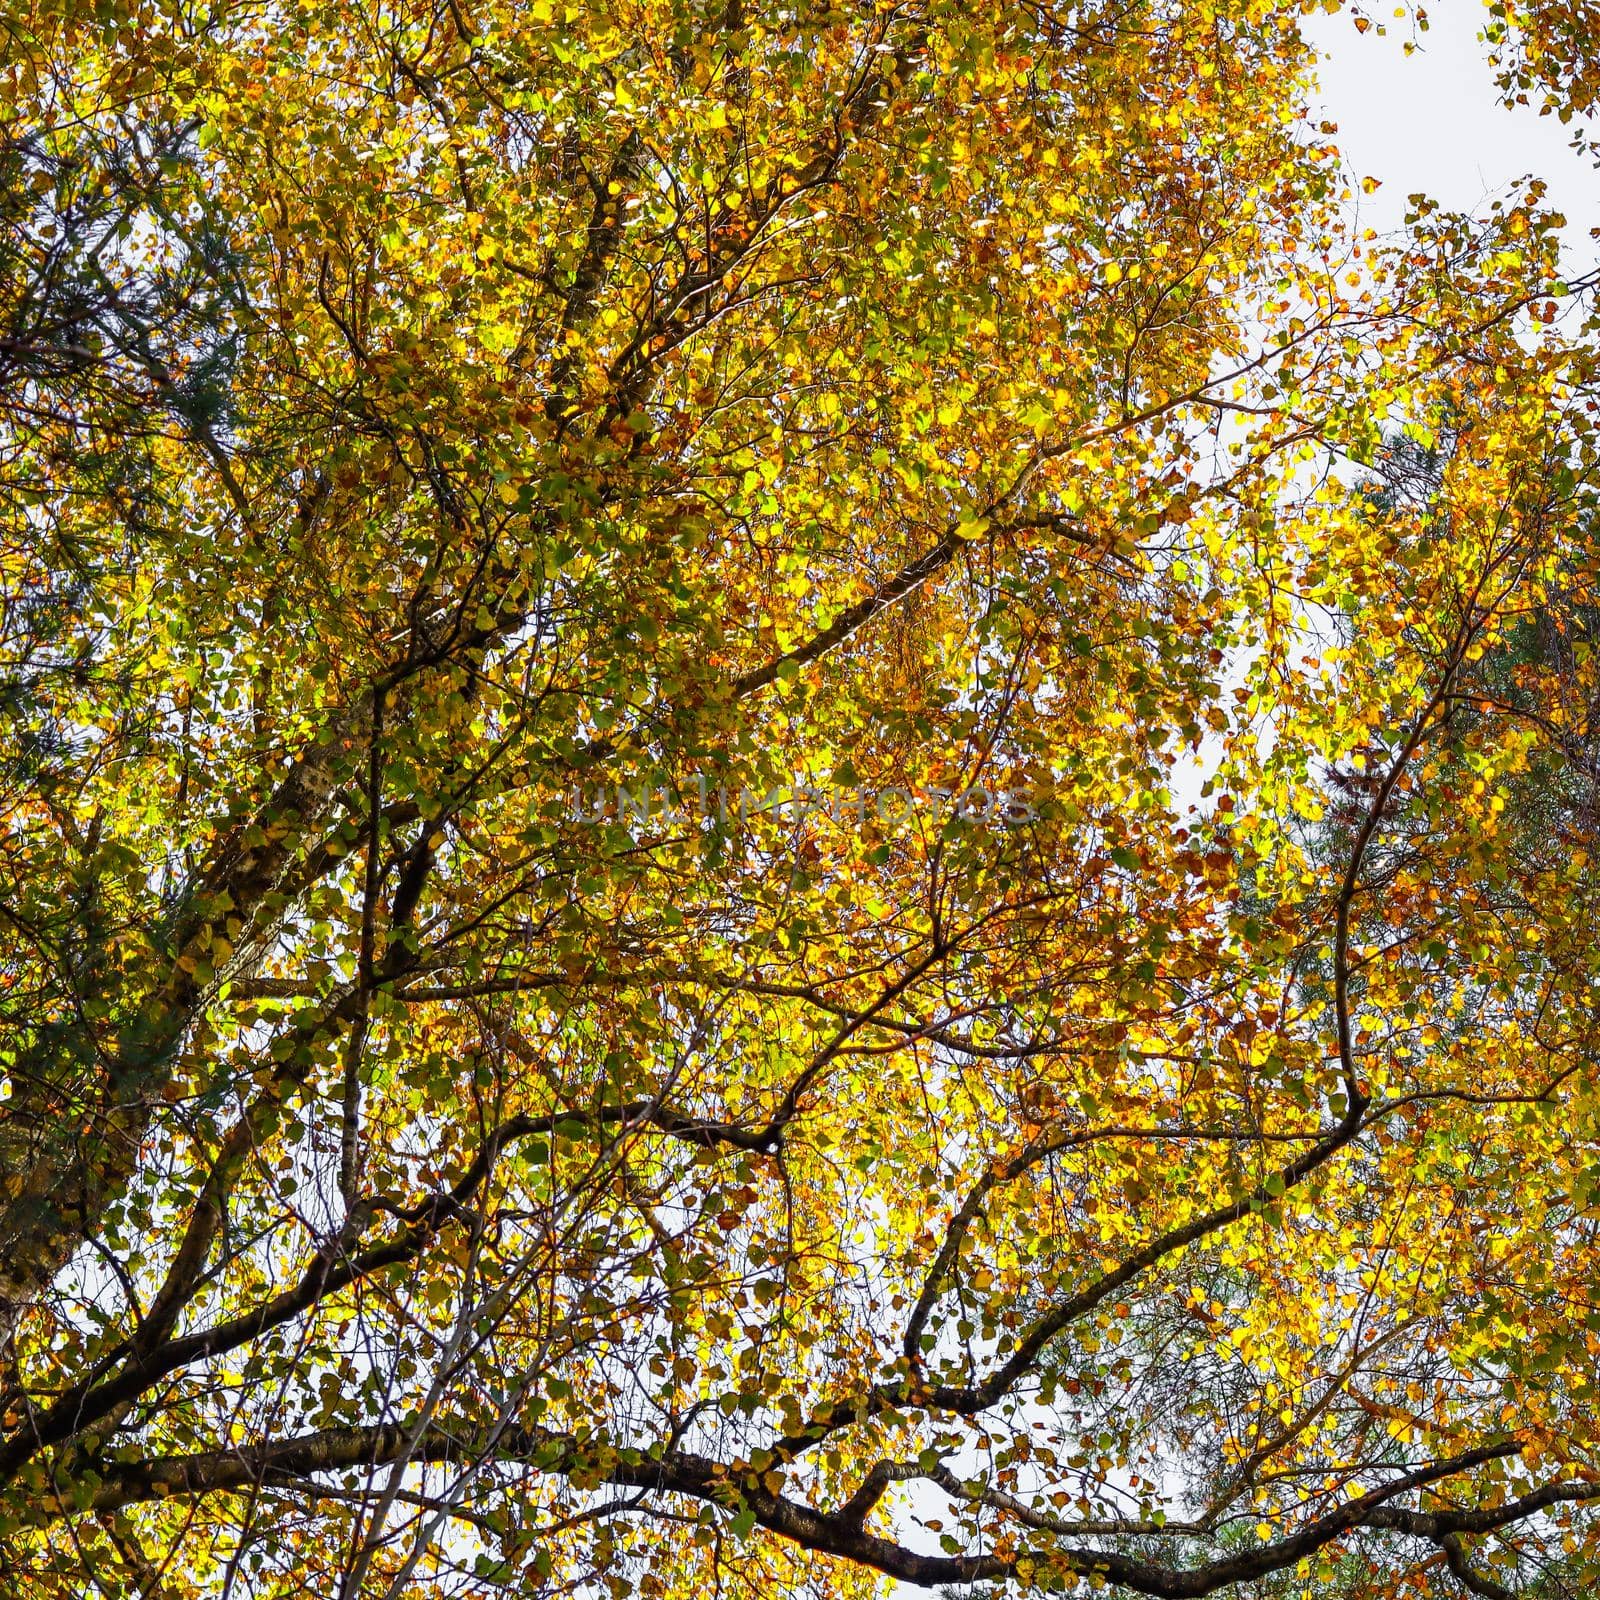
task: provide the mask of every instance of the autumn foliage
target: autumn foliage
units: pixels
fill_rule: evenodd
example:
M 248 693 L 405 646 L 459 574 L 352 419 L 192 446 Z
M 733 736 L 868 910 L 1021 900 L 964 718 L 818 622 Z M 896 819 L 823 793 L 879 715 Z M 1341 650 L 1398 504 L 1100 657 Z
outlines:
M 1363 228 L 1333 131 L 1306 111 L 1313 57 L 1285 0 L 750 5 L 749 0 L 0 0 L 0 1592 L 12 1597 L 866 1596 L 909 1585 L 1186 1596 L 1583 1596 L 1600 1582 L 1600 628 L 1595 280 L 1573 280 L 1537 183 L 1468 218 L 1416 201 L 1397 237 Z M 1577 0 L 1484 12 L 1503 88 L 1588 130 L 1600 16 Z

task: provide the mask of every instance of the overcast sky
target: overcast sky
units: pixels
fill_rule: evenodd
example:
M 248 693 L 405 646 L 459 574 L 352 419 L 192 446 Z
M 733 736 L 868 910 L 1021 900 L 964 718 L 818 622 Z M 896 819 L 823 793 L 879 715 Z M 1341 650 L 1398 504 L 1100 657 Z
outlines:
M 1418 49 L 1407 58 L 1402 43 L 1413 36 L 1408 23 L 1394 22 L 1387 37 L 1357 31 L 1348 15 L 1317 14 L 1304 20 L 1305 33 L 1327 56 L 1320 74 L 1324 114 L 1339 125 L 1337 141 L 1357 175 L 1379 178 L 1383 186 L 1362 204 L 1372 226 L 1384 231 L 1400 226 L 1409 193 L 1425 192 L 1452 210 L 1476 211 L 1531 172 L 1548 184 L 1547 203 L 1567 215 L 1565 270 L 1574 277 L 1593 264 L 1600 249 L 1587 235 L 1600 224 L 1600 173 L 1570 148 L 1570 129 L 1530 108 L 1506 108 L 1497 102 L 1493 78 L 1477 35 L 1486 11 L 1476 0 L 1439 0 L 1430 6 L 1430 29 L 1415 37 Z

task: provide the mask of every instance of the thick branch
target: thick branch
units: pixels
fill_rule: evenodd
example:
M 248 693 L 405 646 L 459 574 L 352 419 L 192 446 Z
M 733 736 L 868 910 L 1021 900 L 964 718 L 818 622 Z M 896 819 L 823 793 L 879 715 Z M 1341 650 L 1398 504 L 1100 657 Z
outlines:
M 997 1554 L 925 1555 L 863 1529 L 866 1492 L 831 1514 L 774 1492 L 759 1478 L 742 1478 L 710 1458 L 674 1449 L 621 1455 L 543 1428 L 491 1429 L 468 1423 L 436 1423 L 423 1429 L 393 1424 L 331 1430 L 251 1447 L 159 1458 L 109 1468 L 94 1493 L 89 1510 L 104 1512 L 139 1503 L 245 1491 L 260 1485 L 295 1487 L 329 1474 L 402 1462 L 473 1469 L 489 1460 L 524 1465 L 543 1473 L 582 1474 L 616 1487 L 646 1490 L 750 1511 L 760 1526 L 805 1548 L 875 1569 L 903 1582 L 925 1587 L 1009 1579 L 1023 1566 L 1075 1576 L 1095 1574 L 1131 1592 L 1174 1600 L 1207 1595 L 1284 1570 L 1350 1533 L 1396 1531 L 1433 1540 L 1449 1553 L 1454 1536 L 1485 1520 L 1500 1528 L 1561 1499 L 1590 1499 L 1600 1494 L 1596 1486 L 1559 1484 L 1487 1512 L 1420 1513 L 1391 1505 L 1400 1497 L 1521 1451 L 1517 1441 L 1496 1441 L 1395 1477 L 1276 1542 L 1195 1567 L 1175 1567 L 1116 1551 L 1076 1547 L 1041 1550 L 1030 1557 Z M 890 1479 L 908 1475 L 880 1462 L 862 1487 L 874 1497 Z M 40 1523 L 78 1512 L 55 1498 L 36 1509 Z

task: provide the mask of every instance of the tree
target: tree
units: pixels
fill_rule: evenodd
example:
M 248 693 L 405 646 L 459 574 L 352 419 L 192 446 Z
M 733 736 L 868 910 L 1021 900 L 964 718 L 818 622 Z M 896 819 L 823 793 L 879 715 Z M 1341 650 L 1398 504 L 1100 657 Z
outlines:
M 187 1596 L 877 1592 L 884 1578 L 1020 1592 L 1101 1583 L 1148 1595 L 1583 1593 L 1596 1573 L 1596 1141 L 1593 811 L 1594 350 L 1588 285 L 1563 283 L 1537 185 L 1477 220 L 1418 207 L 1395 245 L 1351 232 L 1336 149 L 1302 110 L 1308 57 L 1290 9 L 1262 2 L 746 9 L 739 1 L 79 6 L 6 0 L 0 440 L 6 662 L 0 952 L 0 1571 L 11 1594 Z M 1577 7 L 1496 20 L 1508 94 L 1561 79 L 1554 41 L 1588 38 Z

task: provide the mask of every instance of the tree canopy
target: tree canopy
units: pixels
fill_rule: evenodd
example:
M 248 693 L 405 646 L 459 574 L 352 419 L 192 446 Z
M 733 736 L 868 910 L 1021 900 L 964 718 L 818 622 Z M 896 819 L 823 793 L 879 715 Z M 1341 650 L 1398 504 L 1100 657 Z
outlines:
M 1538 182 L 1467 217 L 1414 197 L 1402 234 L 1376 237 L 1309 95 L 1314 57 L 1286 0 L 879 0 L 859 6 L 665 0 L 0 0 L 0 1590 L 30 1597 L 866 1596 L 904 1585 L 1169 1596 L 1582 1596 L 1600 1583 L 1600 554 L 1596 278 L 1571 279 Z M 1591 137 L 1596 7 L 1540 0 L 1483 14 L 1500 85 Z

